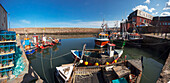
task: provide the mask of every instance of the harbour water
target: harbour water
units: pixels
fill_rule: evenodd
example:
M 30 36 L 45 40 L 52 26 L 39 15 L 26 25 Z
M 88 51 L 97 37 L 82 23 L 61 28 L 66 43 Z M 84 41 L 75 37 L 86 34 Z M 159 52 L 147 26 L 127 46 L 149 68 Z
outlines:
M 62 39 L 61 44 L 42 50 L 38 50 L 35 54 L 27 56 L 29 60 L 29 61 L 33 68 L 39 75 L 42 79 L 48 83 L 54 83 L 54 75 L 55 67 L 59 66 L 62 64 L 72 63 L 73 61 L 72 55 L 70 51 L 71 50 L 73 49 L 82 50 L 84 44 L 86 44 L 86 49 L 91 49 L 96 48 L 95 45 L 94 38 L 76 38 L 72 39 Z M 143 63 L 144 67 L 143 69 L 143 73 L 141 81 L 141 83 L 155 83 L 158 78 L 164 63 L 164 60 L 160 59 L 159 55 L 161 55 L 162 54 L 157 51 L 155 51 L 147 48 L 143 48 L 127 47 L 125 45 L 123 56 L 127 55 L 127 59 L 136 59 L 141 58 L 142 55 L 144 60 Z

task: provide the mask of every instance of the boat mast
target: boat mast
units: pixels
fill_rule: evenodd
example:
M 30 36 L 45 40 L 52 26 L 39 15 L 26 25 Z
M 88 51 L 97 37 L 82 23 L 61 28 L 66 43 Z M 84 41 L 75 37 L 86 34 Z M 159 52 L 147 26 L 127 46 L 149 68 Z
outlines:
M 102 33 L 104 30 L 104 20 L 103 18 L 103 22 L 101 26 L 102 28 Z
M 122 23 L 123 27 L 122 25 L 122 40 L 124 37 L 124 33 L 125 23 L 123 19 L 122 20 L 123 22 Z

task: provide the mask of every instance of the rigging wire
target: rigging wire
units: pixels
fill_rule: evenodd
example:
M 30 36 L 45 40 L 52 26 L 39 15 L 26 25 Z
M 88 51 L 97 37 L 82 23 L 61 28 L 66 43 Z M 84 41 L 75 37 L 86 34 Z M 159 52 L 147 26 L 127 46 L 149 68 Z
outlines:
M 44 68 L 42 60 L 43 60 L 41 55 L 41 62 L 43 74 L 47 82 L 48 83 L 49 83 L 44 71 Z

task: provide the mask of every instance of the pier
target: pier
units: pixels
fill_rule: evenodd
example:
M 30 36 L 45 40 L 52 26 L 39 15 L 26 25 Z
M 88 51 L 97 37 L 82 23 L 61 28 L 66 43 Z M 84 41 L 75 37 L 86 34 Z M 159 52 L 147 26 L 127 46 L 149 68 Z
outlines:
M 165 33 L 163 34 L 159 33 L 161 34 L 157 33 L 156 34 L 154 33 L 150 34 L 143 34 L 143 36 L 151 37 L 154 38 L 165 39 L 170 40 L 170 33 Z
M 170 63 L 169 65 L 170 61 L 170 53 L 165 63 L 161 73 L 160 72 L 160 77 L 158 78 L 157 83 L 169 83 L 170 81 Z
M 169 33 L 165 34 L 161 34 L 155 33 L 157 34 L 143 34 L 143 35 L 145 38 L 144 42 L 145 41 L 146 42 L 150 41 L 148 42 L 152 42 L 156 44 L 160 51 L 162 51 L 162 53 L 166 53 L 161 56 L 160 57 L 164 59 L 166 59 L 165 63 L 160 74 L 160 76 L 157 81 L 157 83 L 168 83 L 170 80 L 170 63 L 169 65 L 170 61 L 170 54 L 169 52 L 170 48 L 169 50 L 170 42 L 170 34 Z M 155 49 L 158 49 L 154 47 L 152 47 Z M 169 54 L 165 54 L 168 53 L 169 53 Z M 165 55 L 167 56 L 162 56 Z
M 14 83 L 19 83 L 24 82 L 22 83 L 29 82 L 34 82 L 35 81 L 39 83 L 42 83 L 43 81 L 39 76 L 34 70 L 31 65 L 30 65 L 25 53 L 20 41 L 20 39 L 17 35 L 16 38 L 17 42 L 17 46 L 19 46 L 22 51 L 22 56 L 20 56 L 24 58 L 24 63 L 26 63 L 24 71 L 21 72 L 21 73 L 17 78 L 13 79 L 6 81 L 8 80 L 3 80 L 3 82 Z

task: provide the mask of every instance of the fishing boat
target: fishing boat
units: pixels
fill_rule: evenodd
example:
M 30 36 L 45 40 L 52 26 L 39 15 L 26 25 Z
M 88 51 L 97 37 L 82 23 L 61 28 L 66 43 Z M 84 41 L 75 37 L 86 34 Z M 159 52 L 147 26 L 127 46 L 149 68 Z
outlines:
M 130 42 L 131 41 L 143 40 L 143 37 L 136 31 L 138 30 L 133 29 L 133 32 L 128 34 L 128 38 Z
M 108 33 L 102 32 L 101 33 L 100 32 L 95 40 L 95 45 L 99 47 L 103 47 L 108 44 L 106 43 L 109 43 L 109 39 L 108 36 L 110 35 L 106 34 Z
M 49 47 L 49 46 L 53 46 L 54 44 L 52 41 L 52 39 L 51 41 L 49 37 L 47 41 L 47 37 L 44 35 L 43 34 L 42 40 L 40 46 L 41 49 L 45 49 Z
M 48 38 L 51 39 L 52 43 L 56 44 L 61 43 L 61 39 L 57 39 L 50 37 Z
M 141 78 L 142 74 L 142 65 L 141 60 L 124 60 L 126 61 L 110 64 L 111 65 L 99 66 L 90 66 L 83 67 L 85 66 L 79 66 L 75 64 L 68 64 L 57 67 L 56 68 L 55 76 L 57 81 L 57 82 L 62 83 L 95 83 L 140 83 Z
M 39 38 L 38 35 L 34 35 L 33 38 L 33 44 L 34 44 L 36 48 L 40 48 Z
M 25 53 L 26 55 L 30 55 L 34 53 L 37 48 L 36 48 L 30 40 L 29 38 L 24 38 L 24 41 L 21 41 L 21 43 L 24 48 Z
M 80 61 L 80 59 L 83 64 L 84 62 L 84 65 L 92 65 L 90 66 L 95 65 L 101 65 L 110 64 L 116 62 L 117 62 L 117 61 L 121 56 L 123 53 L 123 49 L 115 49 L 116 44 L 115 46 L 115 44 L 108 43 L 107 49 L 102 50 L 100 49 L 85 49 L 86 44 L 85 46 L 84 44 L 83 50 L 71 50 L 72 56 L 73 54 L 74 59 L 77 59 L 77 61 Z
M 95 45 L 99 47 L 103 47 L 107 45 L 108 42 L 109 44 L 109 38 L 110 30 L 107 29 L 108 25 L 107 27 L 107 23 L 104 24 L 104 18 L 103 20 L 103 24 L 102 22 L 101 29 L 102 31 L 101 32 L 97 34 L 97 36 L 95 40 Z
M 68 65 L 63 65 L 59 67 L 56 67 L 56 70 L 59 77 L 60 75 L 66 83 L 67 82 L 69 81 L 72 74 L 73 68 L 74 67 L 73 64 L 66 64 Z M 57 78 L 59 80 L 58 76 Z
M 135 24 L 134 22 L 134 27 L 130 29 L 130 31 L 128 33 L 128 40 L 127 44 L 133 46 L 141 46 L 142 41 L 143 43 L 143 39 L 142 35 L 140 35 L 138 30 L 135 25 Z
M 127 40 L 123 37 L 122 36 L 120 33 L 120 31 L 119 33 L 117 32 L 113 32 L 112 34 L 111 32 L 110 38 L 110 42 L 116 44 L 116 48 L 124 48 L 125 44 L 126 44 Z
M 25 54 L 27 55 L 31 55 L 35 52 L 36 48 L 30 48 L 29 50 L 25 50 Z
M 133 46 L 141 46 L 142 41 L 143 43 L 143 38 L 140 34 L 135 32 L 135 31 L 134 29 L 133 33 L 128 33 L 128 39 L 127 44 Z
M 117 31 L 118 28 L 117 27 L 116 30 L 111 33 L 110 36 L 110 42 L 116 44 L 116 48 L 124 48 L 125 45 L 128 39 L 127 40 L 127 35 L 126 24 L 123 24 L 122 28 L 120 32 Z M 118 27 L 118 25 L 116 26 Z
M 141 78 L 142 74 L 142 64 L 141 60 L 136 60 L 132 59 L 134 60 L 128 60 L 123 62 L 117 63 L 118 64 L 114 65 L 115 64 L 107 66 L 102 69 L 103 73 L 102 76 L 103 74 L 104 82 L 107 83 L 112 83 L 110 82 L 115 83 L 140 83 Z

